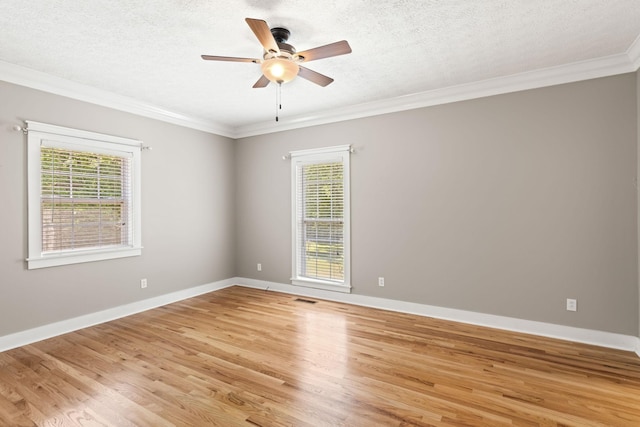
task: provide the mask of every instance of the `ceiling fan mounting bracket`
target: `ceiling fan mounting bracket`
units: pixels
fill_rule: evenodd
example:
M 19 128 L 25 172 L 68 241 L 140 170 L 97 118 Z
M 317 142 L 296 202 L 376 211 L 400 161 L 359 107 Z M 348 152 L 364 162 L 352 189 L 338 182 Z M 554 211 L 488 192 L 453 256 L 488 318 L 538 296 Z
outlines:
M 271 33 L 278 44 L 279 43 L 286 43 L 291 33 L 288 29 L 280 27 L 275 27 L 270 29 Z
M 289 39 L 291 33 L 288 29 L 281 27 L 275 27 L 269 30 L 277 44 L 280 51 L 285 52 L 292 56 L 296 53 L 295 47 L 285 42 Z M 272 53 L 276 53 L 271 51 L 270 51 Z

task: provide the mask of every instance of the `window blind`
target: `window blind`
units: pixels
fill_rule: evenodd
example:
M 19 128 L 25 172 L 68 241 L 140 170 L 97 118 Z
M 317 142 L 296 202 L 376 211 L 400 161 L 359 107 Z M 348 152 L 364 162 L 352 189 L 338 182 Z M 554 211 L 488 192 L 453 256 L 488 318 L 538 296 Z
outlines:
M 41 146 L 40 151 L 40 170 L 41 193 L 40 197 L 42 230 L 42 254 L 81 249 L 93 249 L 132 246 L 133 232 L 131 213 L 131 158 L 124 153 L 120 155 L 105 154 L 100 152 L 80 151 L 64 148 Z
M 297 168 L 296 215 L 297 219 L 298 253 L 299 258 L 298 266 L 299 270 L 298 275 L 302 277 L 340 283 L 344 282 L 344 180 L 344 167 L 342 161 L 334 162 L 301 164 Z

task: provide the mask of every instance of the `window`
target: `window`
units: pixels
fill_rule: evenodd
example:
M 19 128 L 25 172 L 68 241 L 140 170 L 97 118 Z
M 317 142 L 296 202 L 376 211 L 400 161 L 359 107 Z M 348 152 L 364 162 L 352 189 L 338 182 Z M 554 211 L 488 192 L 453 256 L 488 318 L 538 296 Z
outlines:
M 141 251 L 140 228 L 140 158 L 141 142 L 133 140 L 28 121 L 28 177 L 29 255 L 27 260 L 29 269 L 140 255 Z
M 293 261 L 292 284 L 329 290 L 350 292 L 350 259 L 349 162 L 350 147 L 346 145 L 321 149 L 297 151 L 290 153 L 292 161 L 292 201 Z

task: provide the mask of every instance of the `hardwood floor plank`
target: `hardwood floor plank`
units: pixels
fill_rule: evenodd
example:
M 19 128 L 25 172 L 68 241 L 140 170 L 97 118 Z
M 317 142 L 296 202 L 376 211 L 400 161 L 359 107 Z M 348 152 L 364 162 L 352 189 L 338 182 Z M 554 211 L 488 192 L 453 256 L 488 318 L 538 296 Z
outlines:
M 296 296 L 239 287 L 233 287 L 0 353 L 0 425 L 15 426 L 345 426 L 640 426 L 640 358 L 632 353 L 406 314 L 319 300 L 314 304 L 296 301 Z

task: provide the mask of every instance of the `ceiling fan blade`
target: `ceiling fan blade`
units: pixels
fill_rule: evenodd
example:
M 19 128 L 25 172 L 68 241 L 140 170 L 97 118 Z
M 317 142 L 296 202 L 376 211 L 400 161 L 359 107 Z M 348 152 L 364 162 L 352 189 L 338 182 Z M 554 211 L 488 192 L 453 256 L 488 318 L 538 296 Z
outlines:
M 299 69 L 298 76 L 308 80 L 321 86 L 324 87 L 328 85 L 334 81 L 334 79 L 319 73 L 306 68 L 300 66 Z
M 351 53 L 352 51 L 350 46 L 346 40 L 337 42 L 300 52 L 296 53 L 298 57 L 302 57 L 304 62 L 330 57 Z
M 201 55 L 202 59 L 207 60 L 225 61 L 236 62 L 246 62 L 259 63 L 260 61 L 259 59 L 249 58 L 231 57 L 223 56 Z
M 268 78 L 265 76 L 263 74 L 253 86 L 253 88 L 263 88 L 267 86 L 270 82 Z
M 279 53 L 280 51 L 278 45 L 271 32 L 267 23 L 263 20 L 247 18 L 245 20 L 260 42 L 265 50 L 265 51 Z

